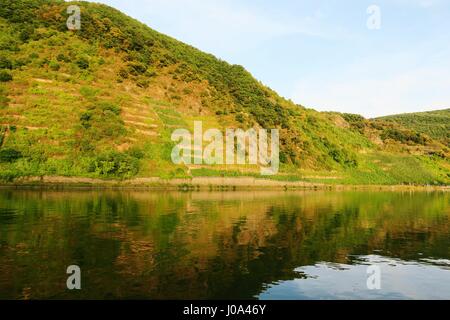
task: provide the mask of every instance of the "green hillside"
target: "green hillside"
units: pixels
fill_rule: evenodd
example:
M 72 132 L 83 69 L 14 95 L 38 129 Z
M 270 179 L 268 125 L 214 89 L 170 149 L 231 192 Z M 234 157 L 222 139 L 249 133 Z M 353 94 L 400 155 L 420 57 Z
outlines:
M 202 120 L 205 128 L 280 128 L 282 171 L 272 179 L 351 184 L 450 184 L 449 149 L 440 141 L 413 129 L 388 121 L 368 120 L 356 115 L 317 112 L 284 99 L 252 77 L 242 66 L 232 65 L 158 32 L 108 6 L 82 2 L 67 3 L 55 0 L 1 0 L 0 12 L 0 179 L 9 181 L 26 176 L 62 176 L 116 179 L 127 179 L 136 177 L 259 176 L 259 166 L 177 166 L 172 163 L 170 154 L 174 144 L 169 138 L 175 128 L 192 128 L 195 120 Z M 82 25 L 79 31 L 69 31 L 66 26 L 68 4 L 76 4 L 81 7 Z
M 450 109 L 445 110 L 442 110 L 427 112 L 403 114 L 390 116 L 379 118 L 380 120 L 389 121 L 396 123 L 441 141 L 450 148 Z

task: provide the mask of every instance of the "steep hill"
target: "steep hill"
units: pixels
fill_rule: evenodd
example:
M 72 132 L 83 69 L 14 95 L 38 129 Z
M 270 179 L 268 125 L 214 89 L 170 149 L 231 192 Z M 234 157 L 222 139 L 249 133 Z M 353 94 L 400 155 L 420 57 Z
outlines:
M 428 112 L 414 113 L 396 115 L 379 118 L 379 120 L 390 121 L 429 136 L 437 140 L 441 141 L 450 148 L 450 108 L 445 110 L 432 111 Z
M 170 154 L 174 144 L 169 138 L 175 128 L 193 128 L 194 121 L 202 120 L 205 128 L 280 128 L 282 172 L 272 179 L 357 184 L 391 184 L 406 183 L 429 184 L 449 184 L 450 176 L 449 150 L 441 142 L 412 129 L 387 121 L 368 120 L 356 115 L 317 112 L 286 100 L 256 80 L 241 66 L 229 64 L 158 32 L 108 6 L 82 2 L 66 2 L 55 0 L 1 0 L 0 12 L 0 179 L 12 180 L 18 177 L 51 175 L 117 179 L 137 177 L 254 176 L 260 174 L 257 166 L 177 166 L 172 163 Z M 80 31 L 67 30 L 67 7 L 72 4 L 80 5 L 82 22 Z

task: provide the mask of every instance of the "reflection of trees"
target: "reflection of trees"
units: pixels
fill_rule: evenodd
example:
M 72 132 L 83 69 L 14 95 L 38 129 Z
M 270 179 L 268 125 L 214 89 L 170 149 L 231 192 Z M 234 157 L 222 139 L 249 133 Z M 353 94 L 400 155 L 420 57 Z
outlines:
M 292 270 L 300 266 L 311 265 L 323 261 L 348 263 L 348 254 L 371 254 L 375 249 L 383 250 L 383 254 L 404 259 L 416 259 L 419 252 L 435 258 L 449 258 L 450 211 L 448 194 L 415 194 L 347 192 L 343 193 L 311 192 L 286 193 L 280 192 L 216 193 L 158 193 L 123 191 L 75 192 L 0 191 L 0 297 L 24 297 L 24 290 L 34 298 L 63 297 L 114 298 L 247 298 L 256 296 L 266 283 L 298 277 Z M 65 267 L 71 264 L 78 264 L 82 267 L 85 290 L 75 294 L 65 291 Z

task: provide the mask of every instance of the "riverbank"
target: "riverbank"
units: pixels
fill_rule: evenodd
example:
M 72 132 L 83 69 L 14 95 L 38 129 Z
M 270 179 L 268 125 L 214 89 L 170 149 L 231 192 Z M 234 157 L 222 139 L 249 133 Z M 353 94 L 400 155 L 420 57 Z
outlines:
M 46 176 L 42 177 L 30 177 L 17 179 L 12 182 L 1 182 L 0 187 L 16 187 L 45 188 L 70 188 L 127 189 L 125 188 L 136 189 L 175 190 L 187 191 L 202 190 L 303 190 L 375 190 L 398 191 L 406 190 L 429 191 L 441 190 L 444 191 L 450 191 L 450 186 L 396 185 L 347 185 L 315 183 L 303 181 L 281 181 L 251 177 L 196 177 L 189 179 L 164 179 L 156 177 L 150 178 L 138 178 L 127 180 L 109 180 L 75 177 Z

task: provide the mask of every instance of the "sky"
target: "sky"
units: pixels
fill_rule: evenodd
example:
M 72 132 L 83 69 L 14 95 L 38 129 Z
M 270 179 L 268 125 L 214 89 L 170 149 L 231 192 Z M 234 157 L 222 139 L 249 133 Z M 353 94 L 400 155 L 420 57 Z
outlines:
M 336 111 L 361 114 L 367 117 L 450 108 L 450 0 L 444 0 L 254 0 L 95 0 L 114 7 L 159 31 L 232 63 L 242 65 L 258 79 L 284 97 L 304 106 L 322 111 Z

